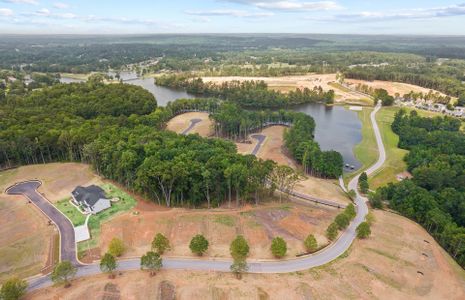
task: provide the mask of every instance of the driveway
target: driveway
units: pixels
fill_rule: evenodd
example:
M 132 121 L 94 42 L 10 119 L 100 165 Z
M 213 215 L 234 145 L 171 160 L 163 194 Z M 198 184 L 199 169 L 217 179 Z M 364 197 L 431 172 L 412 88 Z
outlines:
M 191 119 L 190 122 L 190 126 L 184 130 L 181 134 L 186 135 L 199 123 L 202 122 L 202 119 Z
M 250 136 L 258 141 L 257 145 L 256 145 L 251 153 L 251 154 L 256 156 L 264 142 L 266 138 L 266 136 L 261 134 L 255 134 Z
M 51 221 L 55 223 L 58 228 L 60 235 L 60 259 L 71 261 L 74 265 L 79 266 L 81 265 L 76 257 L 76 250 L 74 230 L 73 226 L 69 219 L 67 218 L 37 191 L 42 182 L 39 181 L 29 181 L 18 183 L 6 190 L 6 193 L 10 195 L 21 195 L 27 198 L 43 212 Z

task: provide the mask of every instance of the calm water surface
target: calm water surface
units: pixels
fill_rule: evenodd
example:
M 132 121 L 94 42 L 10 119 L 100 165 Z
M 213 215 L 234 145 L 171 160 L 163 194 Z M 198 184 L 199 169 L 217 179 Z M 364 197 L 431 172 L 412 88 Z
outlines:
M 357 112 L 345 108 L 341 106 L 334 106 L 328 107 L 321 104 L 306 104 L 294 108 L 295 111 L 303 112 L 313 117 L 316 123 L 315 140 L 319 143 L 322 150 L 335 150 L 341 153 L 344 159 L 344 164 L 348 164 L 353 166 L 357 169 L 361 167 L 361 163 L 356 159 L 352 149 L 361 142 L 362 138 L 361 130 L 362 126 L 361 121 L 359 120 Z
M 315 140 L 319 143 L 322 150 L 334 150 L 340 152 L 344 159 L 344 164 L 348 164 L 353 166 L 357 169 L 361 167 L 360 163 L 354 156 L 353 149 L 362 139 L 361 131 L 362 125 L 358 117 L 357 112 L 349 110 L 341 106 L 328 107 L 321 104 L 305 104 L 294 108 L 295 111 L 303 112 L 313 117 L 316 123 Z M 168 102 L 183 98 L 194 98 L 195 96 L 189 94 L 184 91 L 176 90 L 154 85 L 154 78 L 138 78 L 133 72 L 121 72 L 120 75 L 125 83 L 141 86 L 153 94 L 155 97 L 159 106 L 166 106 Z M 61 82 L 65 83 L 76 82 L 80 82 L 80 80 L 65 77 L 61 77 Z M 109 75 L 115 75 L 115 73 L 109 73 Z M 344 171 L 350 171 L 348 168 Z
M 121 72 L 120 76 L 124 83 L 140 86 L 152 93 L 155 97 L 159 106 L 165 106 L 171 101 L 182 98 L 194 98 L 194 96 L 189 94 L 184 91 L 171 89 L 169 88 L 157 86 L 154 83 L 154 78 L 145 78 L 137 77 L 135 73 L 129 72 Z M 63 83 L 83 82 L 83 80 L 76 79 L 67 77 L 63 77 L 59 80 Z M 109 72 L 109 76 L 110 75 L 114 76 L 116 73 Z

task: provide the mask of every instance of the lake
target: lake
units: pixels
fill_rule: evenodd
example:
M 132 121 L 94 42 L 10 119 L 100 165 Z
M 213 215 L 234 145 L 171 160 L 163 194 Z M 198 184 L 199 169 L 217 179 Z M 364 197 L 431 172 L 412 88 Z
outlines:
M 185 91 L 172 89 L 164 87 L 156 86 L 153 78 L 137 78 L 136 74 L 131 72 L 121 72 L 120 75 L 124 83 L 140 86 L 152 93 L 155 97 L 159 106 L 165 106 L 171 101 L 182 98 L 194 98 L 194 96 L 189 94 Z M 82 82 L 83 80 L 76 79 L 67 77 L 61 77 L 60 82 L 65 83 Z M 108 75 L 114 76 L 116 74 L 109 71 Z
M 356 111 L 352 111 L 342 106 L 328 106 L 321 104 L 306 104 L 295 107 L 294 110 L 304 113 L 313 117 L 316 123 L 315 136 L 315 140 L 319 143 L 322 150 L 335 150 L 341 153 L 344 159 L 344 164 L 348 164 L 353 166 L 357 169 L 361 168 L 361 163 L 356 159 L 353 151 L 354 147 L 362 141 L 362 124 Z M 345 171 L 354 171 L 352 170 L 347 170 L 345 167 Z
M 361 142 L 362 138 L 361 130 L 362 126 L 361 122 L 358 117 L 357 112 L 349 110 L 341 106 L 326 106 L 322 104 L 306 104 L 295 107 L 293 110 L 305 113 L 313 117 L 316 123 L 315 140 L 319 143 L 322 150 L 335 150 L 341 153 L 344 159 L 344 164 L 348 164 L 354 166 L 356 170 L 361 167 L 360 163 L 355 157 L 353 151 L 354 147 Z M 171 89 L 165 87 L 155 86 L 153 78 L 138 78 L 133 72 L 121 72 L 120 75 L 124 83 L 136 85 L 143 87 L 154 95 L 159 106 L 166 106 L 168 102 L 183 98 L 194 98 L 195 96 L 191 95 L 184 91 Z M 62 77 L 61 82 L 66 83 L 83 81 L 77 79 Z M 111 72 L 108 74 L 113 76 L 116 74 Z M 349 168 L 344 171 L 352 171 Z

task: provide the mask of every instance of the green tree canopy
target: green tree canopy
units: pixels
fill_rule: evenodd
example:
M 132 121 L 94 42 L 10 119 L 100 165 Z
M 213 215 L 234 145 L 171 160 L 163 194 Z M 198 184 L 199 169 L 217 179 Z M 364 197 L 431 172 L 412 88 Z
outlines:
M 351 220 L 355 218 L 356 214 L 355 206 L 351 203 L 345 208 L 344 213 L 347 214 L 350 219 Z
M 123 242 L 122 240 L 117 238 L 113 238 L 110 242 L 108 252 L 109 253 L 114 256 L 117 257 L 121 256 L 124 252 L 125 251 L 125 247 Z
M 339 230 L 343 230 L 343 229 L 347 228 L 350 222 L 350 217 L 344 212 L 336 216 L 335 221 L 336 224 Z
M 209 244 L 208 240 L 202 235 L 201 234 L 197 234 L 192 238 L 189 246 L 191 251 L 196 254 L 200 256 L 202 255 L 208 250 Z
M 287 244 L 283 238 L 279 237 L 275 237 L 272 241 L 271 247 L 271 251 L 274 256 L 278 258 L 281 258 L 285 256 L 287 252 Z
M 236 260 L 245 260 L 249 253 L 249 246 L 246 240 L 242 235 L 238 235 L 232 242 L 230 246 L 230 253 L 232 257 Z
M 152 242 L 152 250 L 153 250 L 159 254 L 161 255 L 166 251 L 170 249 L 170 246 L 168 238 L 166 238 L 163 234 L 159 233 L 157 233 Z
M 51 278 L 54 283 L 63 284 L 67 286 L 71 285 L 70 284 L 70 280 L 75 276 L 77 272 L 77 268 L 69 261 L 62 261 L 56 265 L 52 273 L 51 274 Z
M 26 290 L 28 285 L 27 282 L 19 278 L 15 277 L 14 277 L 5 281 L 2 285 L 0 291 L 0 299 L 5 300 L 17 300 L 19 299 L 26 294 Z
M 362 239 L 366 238 L 370 236 L 371 232 L 370 226 L 368 222 L 362 222 L 356 229 L 357 237 L 361 239 Z
M 326 231 L 326 237 L 331 241 L 332 241 L 337 237 L 338 233 L 338 225 L 334 222 L 328 226 L 328 227 Z
M 115 258 L 112 254 L 107 252 L 108 253 L 105 253 L 100 262 L 100 268 L 102 272 L 111 274 L 117 267 L 117 263 Z
M 230 267 L 231 272 L 233 272 L 238 280 L 242 278 L 242 274 L 248 270 L 248 266 L 246 260 L 244 259 L 235 259 Z
M 313 234 L 309 234 L 304 241 L 304 244 L 307 251 L 311 253 L 315 252 L 318 248 L 318 244 L 316 239 Z
M 141 269 L 146 269 L 150 271 L 150 275 L 152 276 L 156 273 L 155 272 L 161 269 L 163 265 L 161 256 L 157 253 L 153 251 L 150 251 L 141 257 Z

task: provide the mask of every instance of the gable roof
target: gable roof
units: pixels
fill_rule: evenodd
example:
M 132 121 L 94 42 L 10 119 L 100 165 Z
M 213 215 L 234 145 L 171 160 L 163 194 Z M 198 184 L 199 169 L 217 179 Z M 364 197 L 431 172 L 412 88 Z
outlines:
M 79 186 L 75 188 L 72 192 L 73 197 L 80 203 L 84 203 L 91 207 L 95 205 L 100 199 L 106 199 L 105 193 L 102 188 L 99 187 L 95 185 L 90 185 L 92 186 L 85 187 Z

